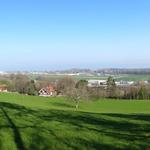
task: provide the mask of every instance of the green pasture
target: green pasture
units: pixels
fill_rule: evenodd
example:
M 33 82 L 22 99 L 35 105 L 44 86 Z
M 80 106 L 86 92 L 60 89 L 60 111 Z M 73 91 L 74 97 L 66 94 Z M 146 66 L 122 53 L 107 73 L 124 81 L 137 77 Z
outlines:
M 26 96 L 18 94 L 14 94 L 8 93 L 9 94 L 0 93 L 0 150 L 129 150 L 150 150 L 150 101 L 142 100 L 143 101 L 125 100 L 109 100 L 107 99 L 81 102 L 78 111 L 75 110 L 74 103 L 64 98 L 49 98 Z

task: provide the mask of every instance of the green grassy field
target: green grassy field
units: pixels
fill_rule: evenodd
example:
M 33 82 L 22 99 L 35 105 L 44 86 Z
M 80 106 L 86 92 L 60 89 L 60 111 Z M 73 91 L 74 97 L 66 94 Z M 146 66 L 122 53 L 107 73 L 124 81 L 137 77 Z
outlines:
M 73 79 L 78 81 L 79 80 L 91 80 L 89 79 L 98 80 L 98 79 L 101 80 L 109 78 L 107 77 L 101 76 L 103 77 L 98 76 L 94 75 L 96 76 L 81 75 L 73 75 L 75 76 L 70 76 L 72 79 L 73 77 Z M 41 76 L 50 81 L 61 79 L 67 76 L 65 75 L 54 75 L 51 74 L 47 75 L 43 75 Z M 36 78 L 40 75 L 29 75 L 29 79 L 36 80 L 34 79 L 38 79 Z
M 74 105 L 71 101 L 67 101 L 63 98 L 48 98 L 27 96 L 16 94 L 4 94 L 0 93 L 0 150 L 129 150 L 150 150 L 150 101 L 139 101 L 121 100 L 123 101 L 115 100 L 100 100 L 89 102 L 81 102 L 80 106 L 78 111 L 75 111 Z
M 118 75 L 120 74 L 112 76 L 116 79 L 114 80 L 121 81 L 119 80 L 130 81 L 137 81 L 146 80 L 150 80 L 150 75 L 136 75 L 132 74 L 134 75 L 130 74 L 132 75 L 126 74 L 124 74 L 120 75 L 122 74 Z M 91 80 L 89 79 L 98 80 L 107 80 L 108 78 L 108 76 L 99 76 L 95 75 L 93 76 L 81 75 L 77 76 L 79 75 L 73 75 L 75 76 L 70 76 L 75 80 Z M 43 75 L 41 76 L 50 81 L 61 79 L 65 77 L 65 74 L 64 76 L 62 75 L 54 75 L 51 74 L 47 75 Z M 36 78 L 40 75 L 29 75 L 29 79 L 34 79 L 32 80 L 38 79 Z
M 131 81 L 137 81 L 146 80 L 150 80 L 150 75 L 123 75 L 122 77 L 118 77 L 117 80 Z

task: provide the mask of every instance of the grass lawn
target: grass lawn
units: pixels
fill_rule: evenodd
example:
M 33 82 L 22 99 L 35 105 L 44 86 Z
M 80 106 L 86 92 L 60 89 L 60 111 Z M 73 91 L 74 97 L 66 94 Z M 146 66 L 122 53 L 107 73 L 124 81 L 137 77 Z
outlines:
M 48 98 L 27 96 L 16 94 L 4 94 L 0 93 L 0 150 L 129 150 L 150 150 L 150 101 L 135 101 L 125 100 L 121 101 L 117 100 L 100 100 L 89 102 L 81 102 L 79 110 L 75 111 L 74 105 L 71 101 L 67 101 L 63 98 Z

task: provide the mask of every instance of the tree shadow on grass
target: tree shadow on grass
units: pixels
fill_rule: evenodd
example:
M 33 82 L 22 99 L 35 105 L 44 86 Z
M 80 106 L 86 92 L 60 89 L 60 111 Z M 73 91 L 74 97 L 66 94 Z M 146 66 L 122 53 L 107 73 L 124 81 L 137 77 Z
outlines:
M 8 122 L 8 123 L 12 130 L 13 131 L 14 139 L 15 142 L 18 150 L 25 150 L 25 148 L 21 137 L 20 133 L 18 129 L 11 118 L 9 116 L 3 107 L 1 107 L 1 109 L 5 117 Z
M 142 114 L 138 115 L 122 114 L 101 114 L 78 112 L 73 111 L 53 110 L 33 110 L 19 105 L 8 103 L 0 103 L 0 106 L 3 117 L 7 120 L 8 126 L 0 126 L 0 128 L 11 128 L 14 135 L 14 141 L 18 150 L 25 150 L 23 149 L 32 150 L 56 150 L 54 149 L 61 150 L 65 149 L 70 150 L 80 150 L 84 149 L 97 150 L 126 150 L 130 149 L 139 150 L 149 150 L 150 144 L 150 115 L 146 115 Z M 28 143 L 22 139 L 20 131 L 26 133 L 32 140 Z M 100 140 L 103 137 L 113 141 L 109 143 L 106 139 L 106 141 Z M 134 122 L 133 120 L 139 120 L 141 123 Z M 29 128 L 32 132 L 26 132 Z M 89 138 L 88 135 L 90 132 L 91 136 Z M 72 133 L 71 135 L 66 133 L 68 132 Z M 59 125 L 54 125 L 55 122 Z M 63 134 L 63 136 L 60 135 Z
M 130 115 L 130 119 L 133 120 L 142 121 L 146 121 L 150 122 L 150 115 L 148 114 L 143 114 L 145 115 L 141 114 L 136 114 L 138 115 L 134 114 L 129 114 L 131 115 L 127 114 L 108 114 L 106 113 L 105 115 L 113 117 L 114 117 L 118 118 L 116 117 L 121 118 L 128 119 Z
M 142 115 L 140 114 L 138 118 L 138 114 L 136 115 L 126 115 L 125 114 L 125 118 L 123 118 L 124 115 L 120 114 L 120 118 L 124 119 L 127 119 L 124 121 L 116 120 L 116 114 L 100 114 L 82 113 L 78 114 L 70 112 L 70 115 L 64 111 L 60 113 L 59 115 L 57 111 L 51 111 L 49 115 L 45 115 L 41 116 L 43 120 L 50 120 L 50 119 L 61 122 L 64 124 L 70 124 L 78 128 L 78 130 L 85 130 L 88 132 L 95 132 L 96 134 L 103 135 L 113 138 L 117 140 L 121 140 L 132 144 L 127 148 L 129 149 L 133 147 L 135 147 L 132 149 L 149 149 L 150 145 L 150 121 L 146 124 L 140 124 L 128 122 L 133 119 L 133 117 L 140 120 L 143 116 L 143 118 L 147 117 L 150 118 L 150 115 Z M 103 116 L 111 116 L 112 118 L 108 120 Z M 122 149 L 128 149 L 125 147 L 123 148 L 119 148 Z M 117 114 L 118 118 L 119 114 Z M 113 149 L 113 145 L 112 148 L 110 149 Z M 114 148 L 117 149 L 117 147 Z
M 56 103 L 50 103 L 54 106 L 56 106 L 62 108 L 74 108 L 76 107 L 71 104 L 64 103 L 60 103 L 54 102 Z
M 3 128 L 7 129 L 11 129 L 13 134 L 14 141 L 16 145 L 17 150 L 26 150 L 25 146 L 20 133 L 19 129 L 23 128 L 22 127 L 18 127 L 16 123 L 14 122 L 12 118 L 14 117 L 11 113 L 11 116 L 9 111 L 8 113 L 8 110 L 13 112 L 15 111 L 14 115 L 16 115 L 16 112 L 19 117 L 20 115 L 25 117 L 28 114 L 33 113 L 33 110 L 26 109 L 25 107 L 15 104 L 7 103 L 0 102 L 0 106 L 1 114 L 3 117 L 3 119 L 5 119 L 7 123 L 7 125 L 0 125 L 0 129 L 4 129 Z M 0 146 L 0 149 L 2 149 L 2 143 Z M 32 127 L 34 128 L 33 125 Z M 30 127 L 29 125 L 28 127 Z

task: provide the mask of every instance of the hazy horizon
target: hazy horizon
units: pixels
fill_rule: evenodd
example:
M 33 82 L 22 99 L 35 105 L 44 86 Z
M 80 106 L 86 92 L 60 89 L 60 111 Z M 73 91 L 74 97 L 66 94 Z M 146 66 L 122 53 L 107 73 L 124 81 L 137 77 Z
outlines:
M 90 70 L 92 71 L 105 70 L 118 69 L 123 70 L 121 69 L 126 70 L 126 69 L 129 70 L 137 70 L 142 69 L 140 70 L 145 69 L 143 70 L 148 69 L 149 71 L 150 67 L 146 67 L 148 68 L 144 67 L 143 68 L 141 67 L 133 67 L 135 68 L 131 67 L 127 68 L 128 67 L 102 67 L 104 68 L 100 67 L 102 68 L 70 68 L 56 69 L 47 69 L 43 70 L 45 69 L 41 70 L 28 70 L 30 69 L 26 70 L 0 70 L 0 75 L 2 73 L 6 73 L 21 72 L 30 72 L 28 73 L 33 72 L 57 72 L 61 71 L 59 72 L 63 71 L 61 72 L 65 71 L 78 70 Z
M 150 1 L 146 0 L 128 0 L 124 1 L 116 0 L 113 1 L 109 0 L 78 0 L 74 1 L 66 0 L 63 1 L 59 0 L 41 0 L 31 0 L 22 1 L 16 0 L 13 1 L 8 0 L 0 2 L 0 53 L 1 57 L 0 62 L 0 71 L 34 71 L 64 70 L 74 68 L 98 69 L 101 68 L 150 68 Z

